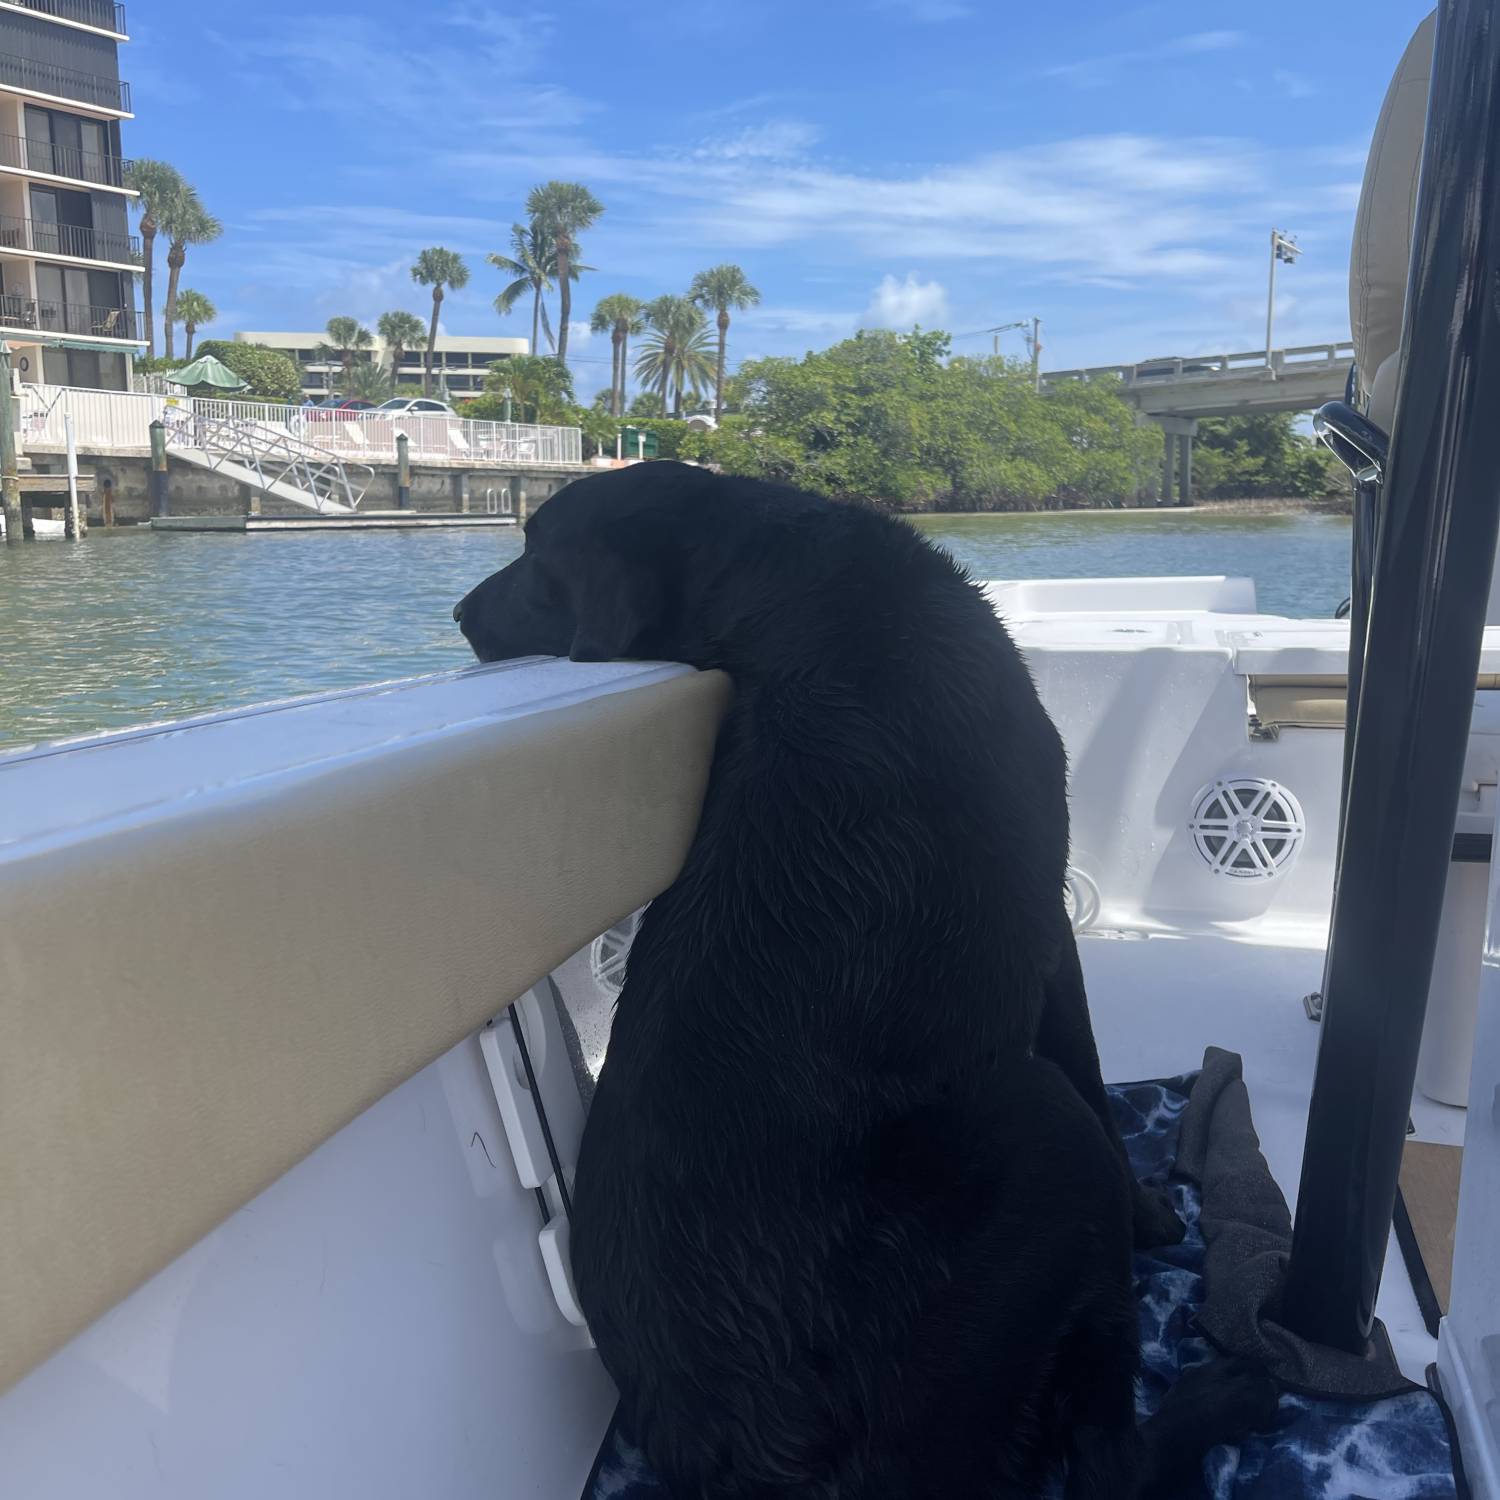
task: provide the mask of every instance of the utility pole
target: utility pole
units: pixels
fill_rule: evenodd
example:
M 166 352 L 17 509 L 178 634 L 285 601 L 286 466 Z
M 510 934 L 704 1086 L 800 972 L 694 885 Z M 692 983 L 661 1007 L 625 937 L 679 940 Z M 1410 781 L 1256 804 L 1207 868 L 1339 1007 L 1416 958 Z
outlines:
M 1040 357 L 1041 347 L 1040 338 L 1041 318 L 1033 316 L 1030 336 L 1032 369 L 1034 390 L 1040 393 Z
M 1295 238 L 1273 228 L 1271 232 L 1271 242 L 1266 331 L 1266 363 L 1273 376 L 1275 372 L 1273 360 L 1273 334 L 1276 270 L 1278 262 L 1293 264 L 1301 253 Z

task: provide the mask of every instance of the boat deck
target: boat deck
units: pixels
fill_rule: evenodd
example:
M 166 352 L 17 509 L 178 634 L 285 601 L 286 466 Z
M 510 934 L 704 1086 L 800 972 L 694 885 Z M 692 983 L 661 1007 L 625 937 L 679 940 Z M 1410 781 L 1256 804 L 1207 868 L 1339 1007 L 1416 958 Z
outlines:
M 1320 1028 L 1307 1017 L 1301 998 L 1321 985 L 1323 948 L 1278 946 L 1246 940 L 1239 935 L 1083 934 L 1079 943 L 1103 1074 L 1113 1082 L 1174 1075 L 1196 1069 L 1210 1044 L 1240 1053 L 1264 1156 L 1290 1204 L 1295 1204 Z M 1427 1333 L 1393 1233 L 1390 1239 L 1378 1307 L 1404 1372 L 1419 1383 L 1436 1357 L 1437 1341 Z M 1417 1093 L 1411 1107 L 1416 1139 L 1461 1145 L 1466 1111 L 1436 1103 Z

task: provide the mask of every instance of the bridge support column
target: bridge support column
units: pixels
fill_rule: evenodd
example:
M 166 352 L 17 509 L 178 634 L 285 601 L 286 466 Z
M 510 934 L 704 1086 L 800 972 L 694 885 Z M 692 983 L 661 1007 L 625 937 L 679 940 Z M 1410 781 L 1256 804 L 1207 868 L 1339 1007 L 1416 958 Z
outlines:
M 1185 506 L 1191 503 L 1192 463 L 1192 442 L 1199 426 L 1196 418 L 1157 414 L 1151 414 L 1149 419 L 1162 428 L 1164 436 L 1163 477 L 1159 504 Z

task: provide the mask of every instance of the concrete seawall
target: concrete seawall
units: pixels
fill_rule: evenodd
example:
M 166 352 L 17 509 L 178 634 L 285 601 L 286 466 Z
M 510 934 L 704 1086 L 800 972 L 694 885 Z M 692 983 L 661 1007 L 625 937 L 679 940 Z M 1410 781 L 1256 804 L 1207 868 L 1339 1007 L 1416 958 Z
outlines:
M 520 500 L 529 513 L 572 480 L 596 471 L 588 466 L 528 466 L 524 468 L 427 468 L 411 465 L 411 510 L 469 513 L 491 512 L 514 513 Z M 169 515 L 310 515 L 312 510 L 259 494 L 237 480 L 169 456 Z M 91 525 L 102 525 L 108 496 L 116 524 L 137 524 L 150 520 L 150 459 L 134 455 L 79 455 L 80 472 L 97 476 L 93 493 L 86 497 Z M 373 466 L 376 474 L 361 503 L 361 510 L 393 510 L 397 508 L 397 467 L 391 463 Z M 63 457 L 32 451 L 33 473 L 65 472 Z

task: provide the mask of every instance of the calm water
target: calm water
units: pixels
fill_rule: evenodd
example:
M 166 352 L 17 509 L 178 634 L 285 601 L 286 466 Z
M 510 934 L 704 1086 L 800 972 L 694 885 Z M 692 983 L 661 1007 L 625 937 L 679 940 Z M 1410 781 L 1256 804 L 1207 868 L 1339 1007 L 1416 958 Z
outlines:
M 471 660 L 451 619 L 451 607 L 474 583 L 518 554 L 521 538 L 507 531 L 233 536 L 94 531 L 82 545 L 54 541 L 0 548 L 0 748 L 461 665 Z M 1327 616 L 1347 591 L 1349 523 L 1330 517 L 1191 516 L 1115 514 L 922 518 L 918 525 L 983 578 L 1230 573 L 1254 577 L 1262 610 L 1283 614 Z

